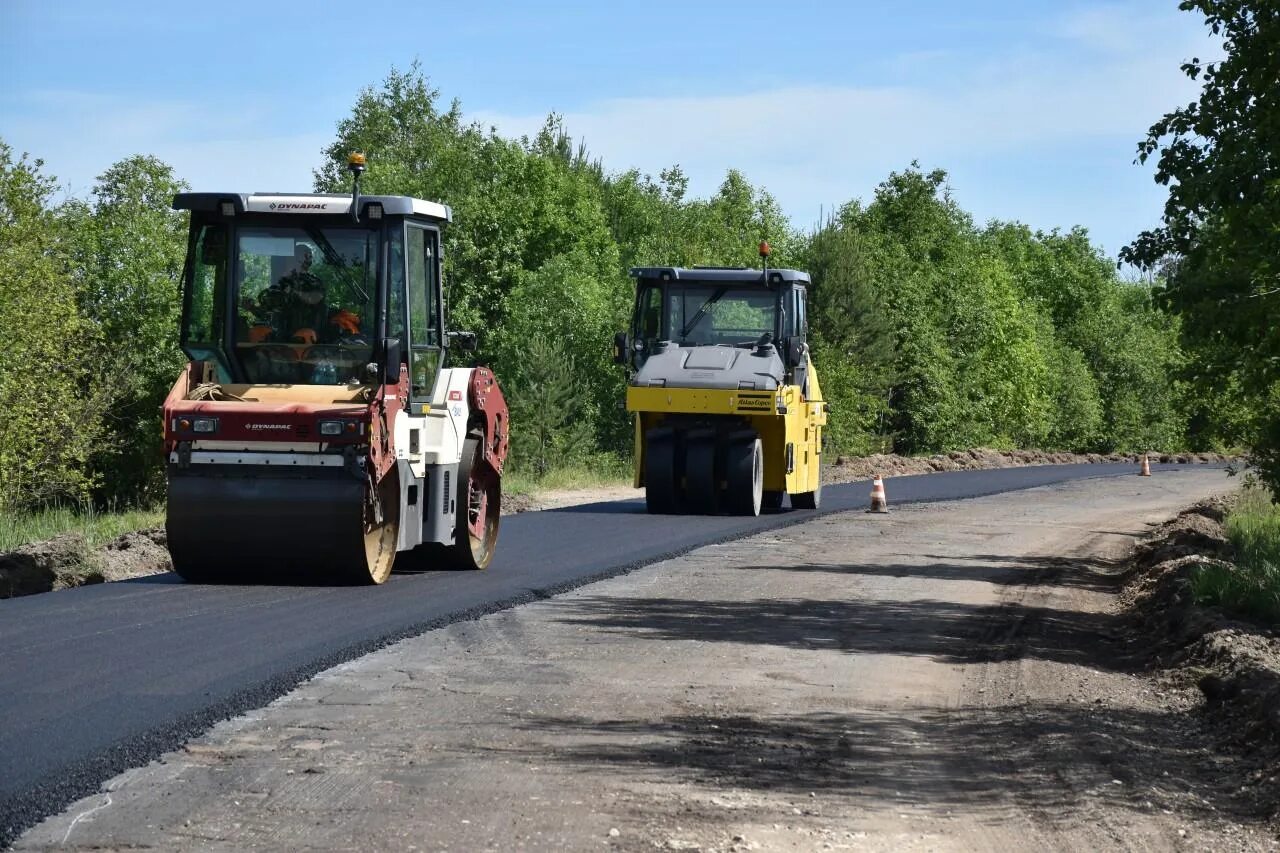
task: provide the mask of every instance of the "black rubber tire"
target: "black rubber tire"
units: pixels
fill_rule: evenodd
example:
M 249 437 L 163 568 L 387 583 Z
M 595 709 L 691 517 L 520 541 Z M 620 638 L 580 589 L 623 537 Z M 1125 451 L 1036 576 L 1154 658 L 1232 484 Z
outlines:
M 821 474 L 821 466 L 819 463 L 818 476 L 818 484 L 815 490 L 810 492 L 800 493 L 791 495 L 791 504 L 794 509 L 816 509 L 820 507 L 822 491 Z
M 488 567 L 495 553 L 501 516 L 501 490 L 500 475 L 486 470 L 487 476 L 477 480 L 475 487 L 486 492 L 484 506 L 486 520 L 483 537 L 477 538 L 471 535 L 469 528 L 470 499 L 473 495 L 472 476 L 480 462 L 480 436 L 472 432 L 465 441 L 458 469 L 455 530 L 455 540 L 448 550 L 448 561 L 454 568 L 464 570 L 482 570 Z
M 685 445 L 685 503 L 689 512 L 712 515 L 719 513 L 720 503 L 720 483 L 716 466 L 717 446 L 715 434 L 687 437 Z
M 679 479 L 676 463 L 677 459 L 675 438 L 673 432 L 653 432 L 646 440 L 645 465 L 646 507 L 649 514 L 674 514 L 680 512 L 680 502 Z
M 762 509 L 768 509 L 777 510 L 782 508 L 786 494 L 785 491 L 764 490 L 762 500 Z
M 734 441 L 728 446 L 726 456 L 726 476 L 727 484 L 726 503 L 728 511 L 733 515 L 759 516 L 763 503 L 763 452 L 760 438 Z

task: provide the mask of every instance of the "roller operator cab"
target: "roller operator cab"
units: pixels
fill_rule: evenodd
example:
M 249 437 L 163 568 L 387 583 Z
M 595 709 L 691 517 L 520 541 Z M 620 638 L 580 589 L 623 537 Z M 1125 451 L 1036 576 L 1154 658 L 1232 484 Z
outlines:
M 638 286 L 631 330 L 615 339 L 615 359 L 631 368 L 625 403 L 635 420 L 635 485 L 645 487 L 647 508 L 652 513 L 718 513 L 758 515 L 762 507 L 779 508 L 787 494 L 794 508 L 816 508 L 820 502 L 822 433 L 827 413 L 807 344 L 806 297 L 810 280 L 806 273 L 788 269 L 749 269 L 646 267 L 630 270 Z
M 485 568 L 492 557 L 499 525 L 502 470 L 507 450 L 507 408 L 494 375 L 484 367 L 447 367 L 449 348 L 473 348 L 475 335 L 445 332 L 441 282 L 441 230 L 452 218 L 448 206 L 402 196 L 353 196 L 186 193 L 174 197 L 174 209 L 191 211 L 189 250 L 184 277 L 181 343 L 190 360 L 163 405 L 168 484 L 167 534 L 176 572 L 192 581 L 251 580 L 288 576 L 304 580 L 379 583 L 387 579 L 397 552 L 416 549 L 430 557 L 421 567 Z

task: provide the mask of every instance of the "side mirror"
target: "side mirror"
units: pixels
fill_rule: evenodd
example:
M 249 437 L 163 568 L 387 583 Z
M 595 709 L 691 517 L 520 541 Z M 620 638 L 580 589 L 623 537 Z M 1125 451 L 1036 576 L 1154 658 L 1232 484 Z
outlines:
M 452 331 L 447 333 L 447 339 L 450 347 L 455 347 L 463 351 L 471 352 L 476 350 L 478 345 L 478 340 L 476 332 L 464 331 Z
M 628 334 L 625 332 L 619 332 L 614 336 L 613 357 L 614 363 L 624 365 L 628 362 L 629 348 Z
M 400 370 L 402 362 L 401 342 L 399 338 L 384 338 L 381 344 L 378 362 L 383 370 L 383 377 L 385 384 L 394 385 L 398 384 L 400 380 Z

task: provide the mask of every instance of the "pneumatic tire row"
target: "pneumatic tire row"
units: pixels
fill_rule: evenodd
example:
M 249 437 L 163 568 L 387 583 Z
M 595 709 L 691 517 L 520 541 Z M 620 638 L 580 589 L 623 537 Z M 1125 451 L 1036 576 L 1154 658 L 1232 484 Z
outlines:
M 767 504 L 763 487 L 763 449 L 758 433 L 746 430 L 728 434 L 709 429 L 678 431 L 671 428 L 657 428 L 647 433 L 645 456 L 646 504 L 649 512 L 656 514 L 717 514 L 723 512 L 733 515 L 758 516 L 763 506 L 780 506 L 780 499 L 775 504 L 772 496 L 782 494 L 771 492 Z

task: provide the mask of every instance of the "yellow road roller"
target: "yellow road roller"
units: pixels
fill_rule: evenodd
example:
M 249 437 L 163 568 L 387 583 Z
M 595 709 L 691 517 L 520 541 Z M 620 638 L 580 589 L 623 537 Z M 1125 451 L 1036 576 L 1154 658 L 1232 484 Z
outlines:
M 635 486 L 644 488 L 649 513 L 758 515 L 763 508 L 780 508 L 788 494 L 792 508 L 818 508 L 821 497 L 821 456 L 827 409 L 807 344 L 806 305 L 810 276 L 799 270 L 767 268 L 768 245 L 760 245 L 764 268 L 641 267 L 630 270 L 637 286 L 631 329 L 615 336 L 615 360 L 630 368 L 625 407 L 634 415 Z

